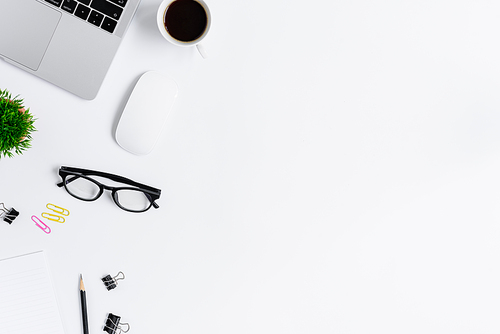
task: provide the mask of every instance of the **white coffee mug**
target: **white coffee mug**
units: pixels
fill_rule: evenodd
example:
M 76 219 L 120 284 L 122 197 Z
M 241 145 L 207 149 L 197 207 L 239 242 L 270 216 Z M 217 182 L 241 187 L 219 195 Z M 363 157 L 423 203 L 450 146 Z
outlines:
M 165 22 L 165 16 L 171 4 L 179 0 L 164 0 L 161 4 L 158 10 L 157 15 L 157 24 L 161 34 L 164 38 L 170 42 L 175 45 L 186 47 L 191 46 L 196 46 L 200 54 L 203 58 L 207 58 L 207 54 L 206 52 L 200 43 L 205 37 L 210 29 L 211 23 L 211 15 L 208 7 L 203 0 L 194 0 L 202 6 L 205 11 L 207 17 L 207 21 L 205 29 L 201 35 L 194 40 L 185 42 L 177 39 L 171 36 L 166 27 Z

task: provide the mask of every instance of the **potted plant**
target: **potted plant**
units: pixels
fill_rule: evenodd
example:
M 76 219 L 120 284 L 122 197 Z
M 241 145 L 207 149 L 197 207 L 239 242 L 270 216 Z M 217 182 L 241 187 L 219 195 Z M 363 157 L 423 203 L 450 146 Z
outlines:
M 6 90 L 0 90 L 0 158 L 5 157 L 13 157 L 14 153 L 21 154 L 27 149 L 31 147 L 32 133 L 36 130 L 33 124 L 35 120 L 29 110 L 23 106 L 23 100 L 18 97 L 20 96 L 12 97 L 11 94 Z

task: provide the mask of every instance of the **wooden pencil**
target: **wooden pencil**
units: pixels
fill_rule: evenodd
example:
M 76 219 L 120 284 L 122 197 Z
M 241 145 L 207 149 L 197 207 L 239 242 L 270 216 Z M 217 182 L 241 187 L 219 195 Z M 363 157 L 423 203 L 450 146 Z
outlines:
M 83 334 L 87 334 L 89 333 L 88 328 L 87 305 L 86 304 L 86 294 L 84 285 L 82 275 L 80 275 L 80 292 L 81 308 L 82 316 Z

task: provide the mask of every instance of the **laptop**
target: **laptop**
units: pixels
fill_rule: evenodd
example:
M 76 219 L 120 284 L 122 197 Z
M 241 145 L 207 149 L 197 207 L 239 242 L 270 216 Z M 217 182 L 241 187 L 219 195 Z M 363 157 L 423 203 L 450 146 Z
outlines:
M 138 7 L 140 0 L 0 0 L 0 30 L 2 34 L 0 41 L 0 58 L 22 69 L 87 100 L 91 100 L 95 98 L 128 27 Z

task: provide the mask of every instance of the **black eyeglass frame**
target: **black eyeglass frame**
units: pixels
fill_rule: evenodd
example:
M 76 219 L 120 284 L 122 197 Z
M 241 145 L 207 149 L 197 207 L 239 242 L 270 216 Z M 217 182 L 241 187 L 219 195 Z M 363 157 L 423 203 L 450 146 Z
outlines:
M 80 200 L 87 201 L 94 201 L 101 197 L 105 190 L 111 191 L 112 198 L 116 205 L 125 211 L 139 213 L 149 210 L 153 206 L 156 210 L 160 207 L 155 201 L 160 198 L 161 190 L 156 188 L 139 183 L 127 178 L 118 175 L 97 171 L 78 168 L 65 166 L 61 166 L 59 170 L 59 176 L 62 178 L 62 182 L 57 183 L 58 187 L 64 187 L 70 195 Z M 66 181 L 68 176 L 75 176 L 83 178 L 95 184 L 100 188 L 99 192 L 95 198 L 89 199 L 79 197 L 71 193 L 66 186 L 71 180 Z M 124 207 L 118 201 L 116 194 L 120 190 L 129 190 L 140 191 L 144 193 L 150 202 L 150 204 L 145 210 L 131 210 Z M 105 185 L 88 176 L 97 176 L 109 179 L 113 181 L 123 183 L 133 187 L 113 187 Z

